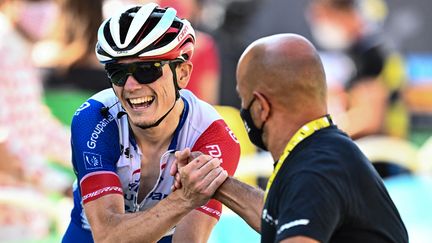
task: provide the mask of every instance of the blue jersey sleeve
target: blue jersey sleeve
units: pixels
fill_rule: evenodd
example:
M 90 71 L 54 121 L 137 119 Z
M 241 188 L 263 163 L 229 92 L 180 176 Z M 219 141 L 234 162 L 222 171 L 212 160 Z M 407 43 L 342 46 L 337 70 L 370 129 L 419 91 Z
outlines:
M 92 172 L 107 171 L 115 172 L 117 162 L 121 154 L 119 138 L 119 132 L 115 117 L 108 112 L 104 117 L 100 111 L 104 106 L 102 102 L 90 99 L 79 107 L 74 116 L 72 121 L 71 130 L 72 136 L 71 140 L 72 148 L 72 160 L 75 173 L 79 183 L 83 177 Z

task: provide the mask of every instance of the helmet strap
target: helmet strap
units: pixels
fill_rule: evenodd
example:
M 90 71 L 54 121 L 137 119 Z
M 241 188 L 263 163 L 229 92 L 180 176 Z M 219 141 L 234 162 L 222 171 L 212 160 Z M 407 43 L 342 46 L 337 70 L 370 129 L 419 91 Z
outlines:
M 178 85 L 177 79 L 176 70 L 175 70 L 177 65 L 175 64 L 177 63 L 170 63 L 169 66 L 172 72 L 173 76 L 173 81 L 175 89 L 176 96 L 176 100 L 178 100 L 180 97 L 180 92 L 179 94 L 180 87 Z
M 174 102 L 171 108 L 160 118 L 153 124 L 145 127 L 141 127 L 142 129 L 146 129 L 158 126 L 167 116 L 173 109 L 174 108 L 177 101 L 180 97 L 180 93 L 179 92 L 180 88 L 178 85 L 177 80 L 177 76 L 175 71 L 176 65 L 175 63 L 170 63 L 169 66 L 173 74 L 173 81 L 175 89 L 176 97 Z

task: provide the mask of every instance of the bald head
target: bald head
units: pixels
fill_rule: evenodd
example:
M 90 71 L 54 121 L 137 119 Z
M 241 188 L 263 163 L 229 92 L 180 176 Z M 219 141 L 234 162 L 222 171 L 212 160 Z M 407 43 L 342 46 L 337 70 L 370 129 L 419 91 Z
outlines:
M 314 46 L 304 37 L 294 34 L 280 34 L 262 38 L 252 43 L 244 52 L 239 61 L 237 69 L 237 80 L 238 90 L 242 100 L 250 100 L 253 91 L 260 92 L 270 100 L 273 105 L 287 108 L 293 111 L 302 109 L 315 107 L 320 110 L 326 110 L 326 86 L 325 75 L 321 61 Z

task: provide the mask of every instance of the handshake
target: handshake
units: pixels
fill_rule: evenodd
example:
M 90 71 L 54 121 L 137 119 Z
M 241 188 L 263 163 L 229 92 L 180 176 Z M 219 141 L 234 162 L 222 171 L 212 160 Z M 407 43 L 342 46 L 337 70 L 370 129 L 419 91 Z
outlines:
M 209 155 L 206 155 L 200 152 L 191 152 L 189 148 L 183 149 L 185 150 L 175 152 L 175 160 L 170 169 L 170 174 L 176 178 L 171 188 L 173 192 L 176 191 L 180 191 L 181 197 L 188 202 L 192 209 L 206 204 L 214 195 L 217 190 L 224 182 L 228 177 L 227 171 L 222 168 L 220 160 Z

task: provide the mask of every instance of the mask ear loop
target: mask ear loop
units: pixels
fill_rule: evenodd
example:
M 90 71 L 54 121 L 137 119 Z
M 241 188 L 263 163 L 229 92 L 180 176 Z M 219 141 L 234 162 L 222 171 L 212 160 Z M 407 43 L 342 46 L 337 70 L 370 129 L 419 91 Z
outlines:
M 264 99 L 267 104 L 268 102 L 268 105 L 271 111 L 271 103 L 270 103 L 265 95 L 259 92 L 255 91 L 253 93 L 254 97 L 253 100 L 257 99 L 258 96 L 260 96 Z M 267 122 L 268 116 L 267 118 L 264 122 L 263 120 L 263 123 L 260 129 L 263 129 L 266 122 Z M 250 107 L 252 104 L 251 102 Z M 269 114 L 270 116 L 270 113 Z

